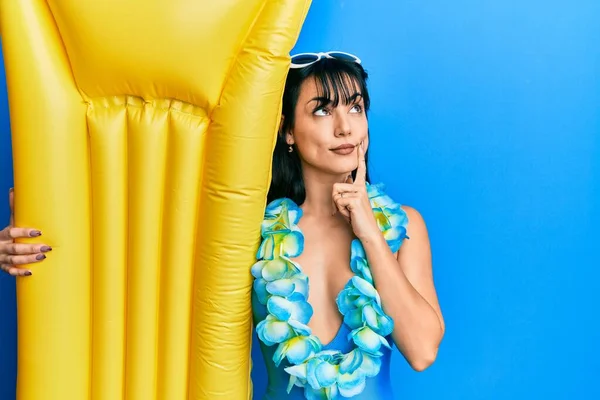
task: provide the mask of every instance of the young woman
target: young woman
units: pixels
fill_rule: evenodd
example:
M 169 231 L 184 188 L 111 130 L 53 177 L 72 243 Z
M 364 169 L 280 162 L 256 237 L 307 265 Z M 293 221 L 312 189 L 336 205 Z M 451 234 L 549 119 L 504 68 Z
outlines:
M 433 283 L 430 248 L 425 223 L 417 211 L 409 207 L 401 207 L 388 197 L 379 186 L 369 184 L 366 161 L 369 143 L 367 112 L 370 102 L 366 83 L 367 75 L 357 57 L 341 52 L 294 55 L 284 91 L 283 115 L 273 159 L 273 173 L 257 262 L 251 271 L 255 279 L 252 300 L 255 324 L 268 371 L 269 383 L 265 399 L 297 399 L 344 398 L 379 400 L 392 399 L 389 368 L 391 351 L 394 343 L 415 370 L 422 371 L 433 362 L 444 333 L 444 324 Z M 43 244 L 14 244 L 13 238 L 41 236 L 38 230 L 15 227 L 11 225 L 0 232 L 0 262 L 2 270 L 15 276 L 32 274 L 19 265 L 42 261 L 51 248 Z
M 253 304 L 254 318 L 269 377 L 266 399 L 320 399 L 351 397 L 355 399 L 383 400 L 392 398 L 389 369 L 391 348 L 394 343 L 415 370 L 422 371 L 434 361 L 445 329 L 433 282 L 430 247 L 425 222 L 415 209 L 398 205 L 384 193 L 380 186 L 370 185 L 366 165 L 369 136 L 367 113 L 370 103 L 366 82 L 367 74 L 356 56 L 340 52 L 294 55 L 284 91 L 282 122 L 274 153 L 273 174 L 262 231 L 262 243 L 252 273 L 254 277 Z

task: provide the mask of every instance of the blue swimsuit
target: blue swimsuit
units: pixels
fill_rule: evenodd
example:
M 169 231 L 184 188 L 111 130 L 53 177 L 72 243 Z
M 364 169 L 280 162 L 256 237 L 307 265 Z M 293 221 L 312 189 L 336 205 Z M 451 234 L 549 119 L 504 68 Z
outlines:
M 281 363 L 279 367 L 276 367 L 272 359 L 277 346 L 268 347 L 259 341 L 262 353 L 265 361 L 268 378 L 268 383 L 266 393 L 262 400 L 305 400 L 303 388 L 294 386 L 288 395 L 287 391 L 290 375 L 284 371 L 286 360 Z M 379 374 L 372 378 L 368 378 L 366 382 L 366 386 L 362 393 L 351 398 L 354 400 L 386 400 L 394 398 L 391 386 L 390 377 L 390 366 L 391 350 L 382 346 L 380 351 L 384 354 L 381 359 L 381 368 Z M 323 346 L 323 350 L 339 350 L 345 353 L 350 351 L 355 345 L 347 339 L 350 329 L 343 323 L 336 335 L 330 343 Z M 252 294 L 252 305 L 255 321 L 259 321 L 264 319 L 266 315 L 266 308 L 258 302 L 254 293 Z M 388 341 L 394 348 L 391 336 L 387 336 Z
M 390 363 L 392 339 L 393 321 L 384 311 L 371 274 L 365 250 L 358 238 L 351 241 L 350 268 L 355 274 L 336 298 L 336 303 L 344 321 L 332 341 L 324 346 L 311 334 L 307 325 L 314 310 L 307 301 L 309 288 L 308 278 L 291 259 L 300 255 L 304 248 L 304 236 L 297 225 L 302 215 L 302 209 L 290 199 L 282 198 L 270 202 L 265 211 L 265 218 L 261 227 L 262 242 L 257 254 L 257 261 L 250 269 L 255 280 L 252 295 L 252 308 L 268 377 L 268 386 L 264 400 L 292 399 L 297 400 L 314 399 L 333 396 L 341 400 L 345 394 L 356 400 L 385 400 L 393 398 L 390 380 Z M 406 236 L 407 216 L 400 206 L 384 193 L 381 185 L 366 184 L 367 194 L 378 226 L 392 252 L 396 253 Z M 291 386 L 289 394 L 290 374 L 294 377 L 291 383 L 307 387 Z M 274 358 L 282 363 L 277 367 Z

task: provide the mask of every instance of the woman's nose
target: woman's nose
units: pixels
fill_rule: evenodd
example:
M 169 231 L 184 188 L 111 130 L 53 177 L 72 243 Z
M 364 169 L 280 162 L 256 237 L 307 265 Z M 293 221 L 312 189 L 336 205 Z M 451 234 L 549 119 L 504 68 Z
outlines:
M 351 129 L 350 124 L 346 116 L 344 115 L 336 115 L 335 120 L 335 135 L 338 136 L 346 136 L 351 134 Z

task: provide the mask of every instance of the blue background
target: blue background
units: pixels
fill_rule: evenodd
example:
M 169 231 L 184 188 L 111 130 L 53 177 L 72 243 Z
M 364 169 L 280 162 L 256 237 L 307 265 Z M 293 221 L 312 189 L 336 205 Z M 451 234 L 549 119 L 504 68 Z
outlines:
M 412 372 L 399 354 L 394 354 L 392 375 L 397 399 L 600 399 L 600 386 L 592 381 L 600 374 L 600 334 L 598 316 L 600 220 L 600 3 L 596 0 L 488 0 L 422 1 L 358 0 L 336 1 L 314 0 L 295 52 L 341 49 L 359 55 L 371 76 L 371 172 L 375 181 L 384 181 L 395 199 L 418 209 L 427 221 L 433 248 L 435 281 L 448 328 L 435 365 L 423 373 Z M 14 399 L 16 332 L 14 279 L 1 275 L 0 280 L 0 399 Z M 9 125 L 4 75 L 0 79 L 0 183 L 0 219 L 8 220 L 6 193 L 12 182 Z M 253 350 L 255 393 L 261 395 L 266 384 L 260 352 Z

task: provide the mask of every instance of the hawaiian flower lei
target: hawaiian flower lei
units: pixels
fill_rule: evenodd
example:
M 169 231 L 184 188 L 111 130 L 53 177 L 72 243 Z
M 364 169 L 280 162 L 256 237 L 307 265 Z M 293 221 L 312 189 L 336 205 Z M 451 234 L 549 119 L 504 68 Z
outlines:
M 253 287 L 259 303 L 267 307 L 268 315 L 256 327 L 259 339 L 268 346 L 278 344 L 272 360 L 278 366 L 285 357 L 290 364 L 285 370 L 290 376 L 288 394 L 294 385 L 303 387 L 306 399 L 334 399 L 338 396 L 351 397 L 362 392 L 366 383 L 366 378 L 376 376 L 379 372 L 383 353 L 379 351 L 382 345 L 391 348 L 386 338 L 393 330 L 393 320 L 384 313 L 379 295 L 375 288 L 364 248 L 358 239 L 353 240 L 351 247 L 351 269 L 355 274 L 338 296 L 336 301 L 344 323 L 352 330 L 347 339 L 355 343 L 355 348 L 346 354 L 336 350 L 322 350 L 322 344 L 307 325 L 314 311 L 308 301 L 308 278 L 291 258 L 299 256 L 303 252 L 304 236 L 297 225 L 303 212 L 291 199 L 283 198 L 272 202 L 267 206 L 261 232 L 263 240 L 257 254 L 257 261 L 250 270 L 255 279 Z M 383 192 L 382 185 L 367 185 L 367 192 L 375 218 L 392 252 L 397 251 L 406 235 L 407 216 L 400 206 Z

